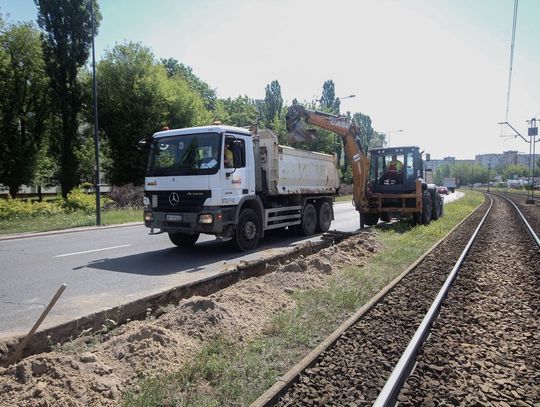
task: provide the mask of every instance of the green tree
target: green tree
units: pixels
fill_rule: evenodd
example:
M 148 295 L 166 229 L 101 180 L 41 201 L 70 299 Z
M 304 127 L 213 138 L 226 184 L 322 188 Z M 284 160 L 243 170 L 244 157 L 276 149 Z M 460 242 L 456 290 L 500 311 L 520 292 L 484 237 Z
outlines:
M 362 113 L 355 113 L 352 118 L 361 130 L 361 137 L 359 141 L 361 147 L 367 152 L 369 149 L 383 147 L 384 137 L 375 131 L 372 126 L 372 121 L 369 115 L 366 115 Z
M 39 201 L 42 201 L 42 188 L 52 186 L 54 185 L 54 178 L 58 171 L 58 166 L 56 160 L 51 156 L 49 146 L 50 130 L 53 126 L 47 126 L 49 130 L 47 135 L 42 139 L 41 147 L 36 155 L 35 164 L 35 168 L 32 179 L 30 183 L 32 185 L 37 186 L 38 197 Z
M 335 91 L 335 83 L 331 80 L 326 80 L 323 85 L 322 95 L 320 101 L 322 109 L 329 112 L 336 113 L 335 107 L 336 107 L 335 100 L 336 102 Z M 339 113 L 339 105 L 337 111 Z
M 269 128 L 273 128 L 274 124 L 274 121 L 276 117 L 279 119 L 283 106 L 283 99 L 281 93 L 281 88 L 279 83 L 276 79 L 266 86 L 265 91 L 265 100 L 263 109 L 264 119 L 264 125 Z
M 77 160 L 75 152 L 77 139 L 77 133 L 79 124 L 78 119 L 82 103 L 81 86 L 78 80 L 79 69 L 88 61 L 92 38 L 91 15 L 90 10 L 91 0 L 34 0 L 38 10 L 38 24 L 42 30 L 42 37 L 46 68 L 50 81 L 50 86 L 52 91 L 54 107 L 62 122 L 62 131 L 58 134 L 58 138 L 52 142 L 52 146 L 56 146 L 60 161 L 59 181 L 62 188 L 62 194 L 65 198 L 69 191 L 75 187 L 79 182 L 77 170 Z M 97 4 L 94 4 L 96 33 L 101 17 Z
M 41 149 L 42 139 L 46 129 L 46 121 L 48 110 L 48 82 L 45 71 L 39 32 L 31 23 L 7 24 L 0 20 L 0 96 L 0 164 L 0 182 L 9 188 L 10 196 L 16 196 L 21 185 L 30 183 L 36 167 L 36 158 Z
M 514 179 L 518 177 L 522 177 L 530 175 L 529 174 L 529 169 L 527 166 L 521 165 L 516 165 L 512 164 L 507 166 L 504 170 L 503 175 L 503 179 L 507 180 L 510 179 Z
M 212 89 L 209 85 L 194 74 L 192 68 L 181 63 L 172 57 L 167 59 L 161 59 L 160 62 L 166 69 L 168 77 L 172 78 L 178 75 L 185 79 L 191 88 L 197 92 L 203 99 L 207 110 L 214 110 L 216 107 L 217 98 L 215 89 Z
M 110 145 L 111 160 L 110 167 L 106 168 L 111 183 L 115 185 L 133 184 L 139 185 L 143 182 L 147 152 L 137 150 L 137 142 L 164 127 L 179 128 L 208 123 L 211 117 L 204 107 L 203 100 L 197 92 L 191 89 L 186 80 L 179 75 L 168 77 L 165 67 L 156 61 L 150 49 L 138 43 L 118 44 L 106 53 L 97 68 L 98 83 L 100 84 L 100 96 L 99 119 L 100 125 Z
M 434 182 L 438 185 L 443 185 L 444 178 L 449 177 L 451 177 L 451 170 L 452 166 L 448 164 L 446 164 L 439 166 L 436 170 L 434 176 Z
M 465 185 L 477 183 L 486 183 L 490 181 L 491 175 L 491 171 L 487 168 L 481 165 L 477 164 L 461 163 L 456 163 L 451 168 L 451 176 L 456 178 L 457 185 Z
M 259 115 L 254 101 L 247 96 L 239 96 L 236 98 L 218 99 L 217 106 L 214 113 L 215 119 L 220 121 L 224 124 L 228 125 L 244 127 L 251 126 L 257 123 Z

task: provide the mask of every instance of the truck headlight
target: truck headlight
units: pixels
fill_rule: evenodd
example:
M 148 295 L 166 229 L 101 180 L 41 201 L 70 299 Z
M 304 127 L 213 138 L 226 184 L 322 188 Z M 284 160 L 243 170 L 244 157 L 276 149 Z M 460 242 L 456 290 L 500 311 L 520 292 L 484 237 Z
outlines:
M 213 223 L 213 215 L 211 214 L 200 214 L 199 217 L 198 223 L 203 224 L 209 224 Z
M 147 221 L 153 221 L 153 216 L 152 212 L 145 212 L 144 215 L 144 220 Z

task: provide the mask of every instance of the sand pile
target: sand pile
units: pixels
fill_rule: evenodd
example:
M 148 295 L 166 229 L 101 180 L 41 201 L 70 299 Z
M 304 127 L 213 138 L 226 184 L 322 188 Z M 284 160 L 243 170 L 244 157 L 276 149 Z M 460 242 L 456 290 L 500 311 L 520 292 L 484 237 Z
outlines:
M 176 371 L 193 356 L 206 340 L 222 337 L 242 343 L 262 333 L 268 322 L 277 314 L 284 310 L 293 308 L 295 304 L 290 292 L 325 286 L 332 275 L 340 272 L 344 265 L 363 265 L 376 249 L 374 238 L 367 232 L 311 255 L 288 262 L 273 272 L 262 277 L 247 279 L 207 297 L 194 297 L 183 300 L 169 312 L 156 319 L 134 321 L 117 328 L 102 337 L 102 341 L 89 350 L 85 348 L 72 353 L 54 352 L 32 356 L 6 369 L 0 367 L 0 406 L 82 406 L 86 405 L 105 406 L 118 405 L 123 390 L 135 384 L 138 378 Z

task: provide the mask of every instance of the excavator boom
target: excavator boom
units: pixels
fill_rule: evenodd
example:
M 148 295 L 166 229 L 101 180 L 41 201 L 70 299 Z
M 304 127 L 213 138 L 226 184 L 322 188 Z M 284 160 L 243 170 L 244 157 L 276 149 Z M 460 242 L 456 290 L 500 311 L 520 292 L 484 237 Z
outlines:
M 338 135 L 343 140 L 345 148 L 345 153 L 352 166 L 353 176 L 353 200 L 356 208 L 359 212 L 363 208 L 367 207 L 367 182 L 369 170 L 369 160 L 366 154 L 357 141 L 360 136 L 360 129 L 348 116 L 336 115 L 308 109 L 300 105 L 294 105 L 289 108 L 286 118 L 287 131 L 291 142 L 300 142 L 308 140 L 314 140 L 316 137 L 316 131 L 312 129 L 305 129 L 302 122 L 331 131 Z

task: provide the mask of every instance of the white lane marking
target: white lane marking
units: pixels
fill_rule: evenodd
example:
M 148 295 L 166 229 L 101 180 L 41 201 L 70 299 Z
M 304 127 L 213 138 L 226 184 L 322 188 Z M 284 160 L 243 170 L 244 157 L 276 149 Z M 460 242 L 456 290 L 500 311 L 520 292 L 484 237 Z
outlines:
M 131 246 L 131 244 L 125 244 L 127 245 L 122 245 L 104 248 L 84 251 L 71 253 L 58 255 L 54 256 L 55 258 L 62 257 L 71 256 L 81 254 L 96 252 L 101 251 L 114 249 L 118 248 L 127 247 Z

